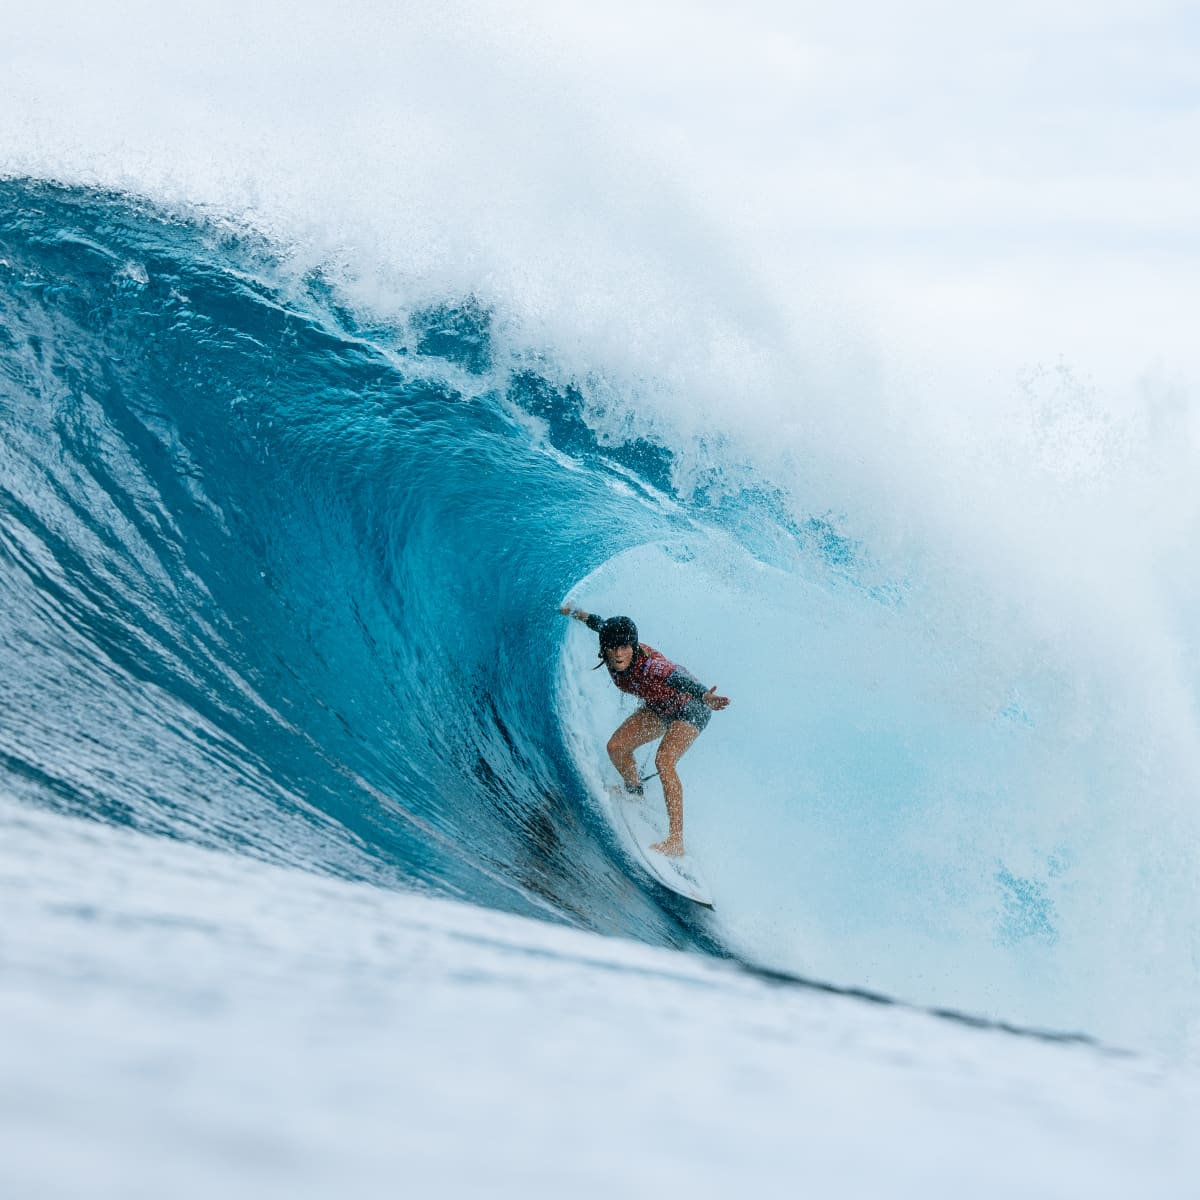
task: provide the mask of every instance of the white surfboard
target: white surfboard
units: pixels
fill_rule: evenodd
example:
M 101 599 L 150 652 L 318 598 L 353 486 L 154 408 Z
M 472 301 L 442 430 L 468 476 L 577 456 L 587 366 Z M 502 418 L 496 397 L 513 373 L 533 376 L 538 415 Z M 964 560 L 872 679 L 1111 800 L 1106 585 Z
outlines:
M 666 813 L 661 813 L 661 828 L 654 811 L 661 806 L 648 797 L 632 797 L 621 786 L 609 789 L 610 803 L 618 830 L 623 830 L 639 862 L 655 880 L 672 891 L 696 903 L 712 909 L 713 903 L 710 890 L 695 861 L 690 855 L 671 857 L 650 848 L 652 844 L 666 840 Z

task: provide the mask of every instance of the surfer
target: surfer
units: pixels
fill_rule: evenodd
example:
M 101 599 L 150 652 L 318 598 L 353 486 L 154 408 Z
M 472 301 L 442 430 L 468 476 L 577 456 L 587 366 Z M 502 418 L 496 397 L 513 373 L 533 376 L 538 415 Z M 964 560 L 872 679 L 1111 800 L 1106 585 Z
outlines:
M 631 796 L 643 796 L 643 787 L 633 753 L 636 748 L 661 738 L 654 762 L 663 787 L 669 821 L 668 837 L 650 848 L 672 857 L 683 856 L 683 795 L 675 764 L 709 722 L 712 711 L 727 708 L 730 699 L 716 694 L 716 687 L 708 689 L 654 648 L 639 642 L 636 624 L 627 616 L 604 618 L 564 604 L 559 611 L 582 622 L 599 635 L 600 655 L 616 687 L 642 701 L 637 710 L 620 725 L 607 742 L 607 752 Z

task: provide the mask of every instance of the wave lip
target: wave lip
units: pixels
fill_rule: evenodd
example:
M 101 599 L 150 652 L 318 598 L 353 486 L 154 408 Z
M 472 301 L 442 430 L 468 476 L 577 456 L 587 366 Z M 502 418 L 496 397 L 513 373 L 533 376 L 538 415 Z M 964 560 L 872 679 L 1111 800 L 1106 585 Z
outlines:
M 124 196 L 11 179 L 0 184 L 0 413 L 6 467 L 0 485 L 1 670 L 12 685 L 0 728 L 8 786 L 39 804 L 211 846 L 666 944 L 732 954 L 783 971 L 1023 1025 L 1081 1030 L 1120 1044 L 1189 1045 L 1199 949 L 1195 729 L 1184 662 L 1168 629 L 1143 621 L 1119 647 L 1108 636 L 1119 614 L 1141 610 L 1143 578 L 1105 604 L 1069 596 L 1035 564 L 981 551 L 968 570 L 952 563 L 954 518 L 892 546 L 893 512 L 862 520 L 880 494 L 867 457 L 855 516 L 799 502 L 828 482 L 771 473 L 718 437 L 697 440 L 644 390 L 642 420 L 612 403 L 618 384 L 565 375 L 550 349 L 515 348 L 502 314 L 475 296 L 411 297 L 404 321 L 382 322 L 324 271 L 232 223 L 199 220 Z M 555 612 L 568 593 L 590 608 L 634 613 L 647 635 L 735 699 L 684 761 L 689 824 L 719 898 L 719 924 L 707 924 L 629 870 L 591 798 L 619 709 Z
M 261 240 L 162 213 L 130 198 L 27 181 L 4 182 L 1 377 L 7 468 L 3 483 L 3 585 L 8 597 L 4 668 L 14 699 L 0 718 L 7 778 L 35 802 L 157 833 L 349 876 L 465 897 L 501 908 L 678 943 L 691 935 L 621 874 L 574 807 L 579 785 L 561 754 L 538 673 L 553 639 L 553 621 L 530 620 L 536 610 L 552 615 L 568 551 L 555 549 L 553 510 L 574 505 L 579 482 L 529 442 L 501 394 L 467 398 L 446 380 L 488 371 L 487 318 L 469 305 L 426 312 L 401 345 L 371 343 L 316 278 L 296 286 Z M 525 500 L 538 487 L 548 510 L 532 514 Z

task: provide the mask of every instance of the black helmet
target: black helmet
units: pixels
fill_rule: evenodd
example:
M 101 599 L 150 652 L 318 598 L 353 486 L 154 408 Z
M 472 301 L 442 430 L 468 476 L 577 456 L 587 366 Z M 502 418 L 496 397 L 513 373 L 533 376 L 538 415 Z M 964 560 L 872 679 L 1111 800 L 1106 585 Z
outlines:
M 615 616 L 604 621 L 599 631 L 600 658 L 604 656 L 604 651 L 623 646 L 631 646 L 636 650 L 638 646 L 638 630 L 632 619 L 626 616 Z

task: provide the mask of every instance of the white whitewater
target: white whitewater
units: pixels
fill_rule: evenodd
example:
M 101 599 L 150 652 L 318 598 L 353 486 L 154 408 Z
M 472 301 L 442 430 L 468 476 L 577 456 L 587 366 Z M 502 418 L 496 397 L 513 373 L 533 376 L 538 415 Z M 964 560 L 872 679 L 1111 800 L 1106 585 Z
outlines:
M 298 1198 L 338 1195 L 615 1196 L 668 1187 L 696 1197 L 783 1194 L 1067 1197 L 1184 1196 L 1200 1173 L 1200 1090 L 1193 1075 L 1090 1045 L 1050 1042 L 758 979 L 720 962 L 275 867 L 34 811 L 0 799 L 0 902 L 6 915 L 0 1009 L 5 1068 L 0 1078 L 0 1191 L 23 1200 L 65 1197 Z

